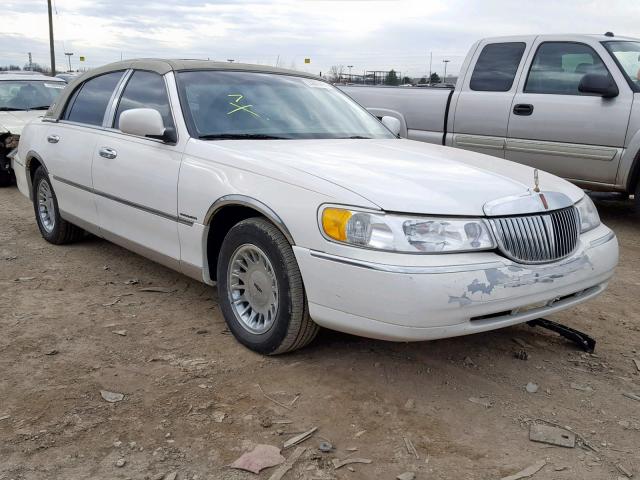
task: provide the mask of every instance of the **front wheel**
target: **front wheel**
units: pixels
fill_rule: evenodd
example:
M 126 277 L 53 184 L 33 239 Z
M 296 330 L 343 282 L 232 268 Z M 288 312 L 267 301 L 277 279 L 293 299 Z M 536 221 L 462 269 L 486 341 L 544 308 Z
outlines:
M 49 242 L 58 245 L 72 242 L 81 239 L 84 235 L 84 231 L 78 227 L 64 220 L 60 215 L 56 196 L 48 176 L 43 167 L 38 167 L 34 175 L 33 184 L 33 203 L 37 224 L 43 238 Z
M 313 340 L 319 329 L 309 316 L 302 278 L 292 249 L 285 237 L 274 225 L 262 218 L 251 218 L 234 225 L 226 236 L 220 251 L 217 268 L 217 275 L 220 306 L 227 325 L 238 341 L 250 349 L 260 353 L 274 355 L 302 348 Z

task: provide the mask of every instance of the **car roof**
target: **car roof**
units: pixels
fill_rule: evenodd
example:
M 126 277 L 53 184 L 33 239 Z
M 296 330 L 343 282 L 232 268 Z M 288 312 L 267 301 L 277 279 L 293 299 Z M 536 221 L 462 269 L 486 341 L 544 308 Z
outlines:
M 47 76 L 43 74 L 31 72 L 15 71 L 8 71 L 0 72 L 0 81 L 12 81 L 19 80 L 24 81 L 33 80 L 46 81 L 61 82 L 62 80 L 58 78 L 54 77 Z
M 238 71 L 287 75 L 309 78 L 325 81 L 325 79 L 309 73 L 263 65 L 236 63 L 194 59 L 172 59 L 140 58 L 111 63 L 91 70 L 71 80 L 67 88 L 63 91 L 54 104 L 44 116 L 56 120 L 61 117 L 64 106 L 71 95 L 78 85 L 92 78 L 111 72 L 132 69 L 151 71 L 162 75 L 174 71 L 210 70 L 214 71 Z
M 577 40 L 602 42 L 605 41 L 640 41 L 640 39 L 631 37 L 619 36 L 608 36 L 604 34 L 576 34 L 558 33 L 560 34 L 522 35 L 506 36 L 490 37 L 482 39 L 483 42 L 493 43 L 507 40 L 511 42 L 515 42 L 520 41 L 524 42 L 536 39 L 545 40 L 558 40 L 561 38 L 565 41 Z

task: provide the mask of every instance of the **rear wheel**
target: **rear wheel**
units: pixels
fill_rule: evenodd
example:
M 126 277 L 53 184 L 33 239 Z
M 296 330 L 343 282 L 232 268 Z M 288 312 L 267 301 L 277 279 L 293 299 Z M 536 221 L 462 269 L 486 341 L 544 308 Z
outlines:
M 33 184 L 33 202 L 36 219 L 40 232 L 44 239 L 51 243 L 59 245 L 76 241 L 80 239 L 84 236 L 84 231 L 78 227 L 64 220 L 59 213 L 57 198 L 47 174 L 43 167 L 38 167 L 34 175 Z
M 217 269 L 219 299 L 222 312 L 229 328 L 239 342 L 254 351 L 265 354 L 279 354 L 302 348 L 313 340 L 319 329 L 309 316 L 302 278 L 290 244 L 275 226 L 263 218 L 249 218 L 232 227 L 226 236 L 220 251 Z

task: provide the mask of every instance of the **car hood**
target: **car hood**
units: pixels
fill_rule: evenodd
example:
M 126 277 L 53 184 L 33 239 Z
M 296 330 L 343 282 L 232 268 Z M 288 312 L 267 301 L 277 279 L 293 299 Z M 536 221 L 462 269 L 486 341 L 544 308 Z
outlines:
M 44 116 L 45 111 L 41 110 L 32 110 L 28 111 L 6 111 L 0 112 L 0 133 L 8 132 L 16 135 L 20 135 L 24 126 L 31 120 Z
M 337 140 L 306 140 L 228 141 L 210 142 L 220 150 L 226 150 L 236 160 L 243 158 L 258 168 L 281 167 L 298 171 L 343 187 L 387 211 L 424 214 L 484 216 L 483 206 L 488 202 L 504 197 L 526 195 L 534 186 L 534 169 L 498 158 L 473 152 L 408 140 L 390 139 L 341 139 Z M 564 193 L 575 202 L 582 198 L 584 192 L 565 180 L 545 172 L 539 172 L 540 190 Z

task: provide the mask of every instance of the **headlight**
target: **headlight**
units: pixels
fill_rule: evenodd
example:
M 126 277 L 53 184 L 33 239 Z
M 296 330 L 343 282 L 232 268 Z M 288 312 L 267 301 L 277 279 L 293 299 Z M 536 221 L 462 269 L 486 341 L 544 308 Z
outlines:
M 582 200 L 578 201 L 575 205 L 578 210 L 580 219 L 581 229 L 581 233 L 589 231 L 599 226 L 601 222 L 596 208 L 593 202 L 588 195 L 585 194 Z
M 365 212 L 333 207 L 327 207 L 322 211 L 320 228 L 326 237 L 339 242 L 351 245 L 380 250 L 413 253 L 428 253 L 488 250 L 495 248 L 495 244 L 486 222 L 482 219 L 472 219 L 410 216 Z

